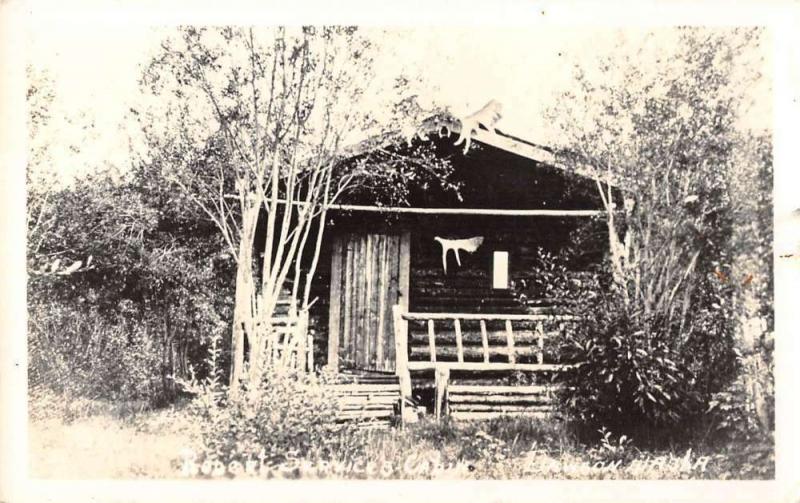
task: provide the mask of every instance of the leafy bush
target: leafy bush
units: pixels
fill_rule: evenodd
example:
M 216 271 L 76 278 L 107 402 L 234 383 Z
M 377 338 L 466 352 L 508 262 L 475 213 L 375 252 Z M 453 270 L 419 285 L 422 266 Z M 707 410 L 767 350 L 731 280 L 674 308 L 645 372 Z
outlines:
M 562 403 L 571 417 L 578 419 L 593 430 L 605 426 L 615 433 L 631 433 L 642 428 L 663 428 L 685 420 L 700 408 L 701 400 L 694 386 L 696 379 L 687 366 L 675 331 L 658 320 L 649 320 L 649 330 L 644 326 L 621 305 L 621 300 L 610 294 L 584 316 L 582 322 L 565 336 L 560 349 L 564 358 L 580 364 L 567 373 L 561 395 Z
M 51 190 L 47 198 L 45 226 L 29 225 L 28 248 L 28 293 L 30 372 L 32 386 L 63 395 L 66 402 L 77 397 L 90 400 L 101 399 L 122 402 L 144 401 L 149 405 L 162 405 L 177 398 L 172 376 L 185 377 L 188 364 L 202 361 L 210 335 L 228 330 L 232 301 L 230 282 L 233 259 L 218 253 L 223 246 L 214 237 L 203 217 L 172 199 L 169 187 L 156 169 L 138 165 L 121 179 L 109 172 L 90 173 L 72 181 L 71 185 Z M 84 265 L 70 273 L 56 265 L 79 262 Z M 30 389 L 34 396 L 43 396 L 42 392 Z
M 608 272 L 577 275 L 567 269 L 568 256 L 557 256 L 540 251 L 536 272 L 537 284 L 529 286 L 553 299 L 581 319 L 558 340 L 557 358 L 562 362 L 580 364 L 561 377 L 560 403 L 568 418 L 575 419 L 583 435 L 590 437 L 600 428 L 607 428 L 615 434 L 637 434 L 637 440 L 660 440 L 675 432 L 674 426 L 689 423 L 701 417 L 712 394 L 721 391 L 735 376 L 736 364 L 733 332 L 726 320 L 732 318 L 731 286 L 708 277 L 690 298 L 695 309 L 689 317 L 678 316 L 674 310 L 645 310 L 641 303 L 627 301 L 611 283 Z M 524 302 L 524 291 L 517 296 Z
M 54 302 L 46 304 L 31 303 L 29 314 L 29 386 L 32 417 L 59 416 L 65 419 L 92 413 L 85 405 L 99 399 L 141 404 L 140 408 L 148 406 L 161 385 L 160 353 L 140 327 L 125 327 L 120 323 L 113 323 L 99 315 L 96 309 L 77 309 L 69 304 Z
M 774 427 L 774 385 L 772 381 L 773 370 L 770 352 L 762 351 L 740 358 L 742 370 L 734 381 L 722 391 L 713 394 L 709 402 L 707 412 L 711 439 L 726 442 L 749 441 L 771 441 L 769 433 Z
M 255 385 L 249 383 L 232 395 L 224 385 L 218 364 L 219 351 L 218 341 L 215 337 L 206 362 L 210 369 L 208 377 L 200 381 L 194 378 L 182 383 L 186 390 L 196 395 L 190 409 L 200 425 L 200 440 L 203 448 L 198 457 L 204 461 L 218 461 L 227 467 L 234 463 L 246 464 L 257 460 L 262 467 L 283 463 L 291 459 L 328 459 L 335 454 L 341 456 L 354 448 L 348 438 L 353 432 L 354 426 L 336 421 L 338 403 L 335 397 L 325 389 L 324 385 L 328 378 L 323 374 L 319 376 L 291 369 L 270 368 L 264 371 L 263 378 Z

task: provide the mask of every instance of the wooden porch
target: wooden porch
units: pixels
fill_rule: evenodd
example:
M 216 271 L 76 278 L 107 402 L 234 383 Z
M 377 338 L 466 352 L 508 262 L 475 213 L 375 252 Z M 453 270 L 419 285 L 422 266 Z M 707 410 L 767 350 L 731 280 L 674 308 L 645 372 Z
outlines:
M 405 311 L 401 305 L 394 305 L 393 310 L 396 351 L 396 370 L 404 397 L 412 394 L 412 373 L 432 371 L 435 390 L 434 413 L 437 420 L 449 414 L 454 419 L 482 419 L 504 415 L 521 415 L 542 416 L 552 412 L 554 385 L 514 386 L 491 384 L 491 378 L 480 384 L 451 384 L 453 373 L 469 373 L 474 380 L 500 373 L 506 373 L 515 371 L 537 373 L 557 373 L 569 369 L 569 365 L 557 363 L 557 356 L 547 342 L 562 335 L 578 319 L 573 316 L 549 314 L 422 313 Z

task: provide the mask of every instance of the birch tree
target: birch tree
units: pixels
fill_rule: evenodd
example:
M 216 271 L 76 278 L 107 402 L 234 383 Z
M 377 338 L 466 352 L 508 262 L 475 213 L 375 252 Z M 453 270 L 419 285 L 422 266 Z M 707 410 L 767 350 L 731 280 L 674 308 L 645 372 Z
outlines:
M 230 380 L 232 392 L 246 379 L 258 379 L 266 365 L 278 364 L 267 358 L 276 342 L 272 322 L 279 299 L 288 297 L 301 311 L 309 309 L 312 278 L 318 265 L 328 206 L 382 165 L 393 174 L 431 165 L 423 160 L 403 162 L 401 168 L 385 163 L 363 164 L 345 173 L 338 169 L 346 145 L 372 139 L 379 148 L 388 136 L 375 112 L 377 97 L 391 98 L 407 90 L 401 85 L 379 90 L 373 66 L 376 49 L 370 40 L 351 27 L 318 27 L 259 29 L 222 28 L 210 29 L 188 27 L 165 42 L 142 80 L 158 104 L 140 116 L 152 149 L 175 166 L 174 183 L 187 204 L 197 204 L 218 229 L 237 268 L 231 347 L 232 359 Z M 301 348 L 303 339 L 290 342 Z M 390 112 L 382 118 L 398 118 Z
M 623 48 L 599 61 L 593 72 L 585 67 L 576 67 L 576 90 L 562 94 L 550 115 L 561 128 L 565 139 L 560 161 L 595 178 L 605 211 L 612 278 L 626 306 L 640 310 L 644 318 L 656 313 L 680 320 L 682 332 L 687 333 L 684 326 L 698 279 L 697 271 L 722 270 L 725 260 L 722 249 L 732 233 L 730 217 L 730 178 L 737 168 L 735 161 L 742 142 L 740 119 L 747 106 L 747 92 L 757 81 L 758 32 L 680 29 L 669 35 L 651 33 L 642 38 L 639 50 Z
M 769 174 L 770 157 L 745 153 L 755 144 L 768 151 L 768 145 L 747 139 L 755 134 L 744 121 L 761 82 L 759 71 L 764 65 L 760 30 L 682 29 L 650 33 L 596 60 L 597 66 L 583 65 L 575 69 L 575 89 L 560 96 L 550 115 L 561 128 L 564 144 L 557 156 L 564 165 L 595 178 L 606 216 L 611 293 L 601 296 L 577 341 L 575 358 L 588 363 L 574 372 L 574 382 L 583 387 L 571 399 L 578 414 L 629 428 L 643 424 L 673 425 L 708 412 L 712 397 L 733 383 L 741 366 L 737 325 L 744 290 L 765 288 L 769 273 L 734 269 L 743 242 L 735 234 L 749 231 L 750 222 L 736 221 L 743 208 L 763 205 L 738 202 L 748 191 L 736 190 L 737 179 L 757 180 Z M 755 235 L 768 236 L 769 220 L 758 216 Z

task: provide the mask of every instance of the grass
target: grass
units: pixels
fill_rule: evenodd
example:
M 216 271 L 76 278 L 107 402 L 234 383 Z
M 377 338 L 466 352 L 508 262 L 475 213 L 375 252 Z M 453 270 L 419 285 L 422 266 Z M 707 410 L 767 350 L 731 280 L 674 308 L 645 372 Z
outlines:
M 77 417 L 57 417 L 33 419 L 29 422 L 30 475 L 37 478 L 81 479 L 132 478 L 174 478 L 178 472 L 178 462 L 181 451 L 194 445 L 192 426 L 181 407 L 174 407 L 153 411 L 132 412 L 119 410 L 110 404 L 96 403 L 91 413 Z
M 772 446 L 767 443 L 734 444 L 713 448 L 707 446 L 677 447 L 661 450 L 639 450 L 628 441 L 612 437 L 589 446 L 577 443 L 561 423 L 509 418 L 483 422 L 439 423 L 424 420 L 403 429 L 362 431 L 347 440 L 352 447 L 335 459 L 322 459 L 312 454 L 305 462 L 287 463 L 259 476 L 272 477 L 367 478 L 520 479 L 766 479 L 774 477 Z M 197 428 L 184 407 L 179 405 L 160 410 L 138 411 L 95 402 L 83 415 L 32 419 L 30 425 L 31 475 L 38 478 L 92 479 L 97 478 L 181 478 L 182 460 L 188 449 L 197 448 Z

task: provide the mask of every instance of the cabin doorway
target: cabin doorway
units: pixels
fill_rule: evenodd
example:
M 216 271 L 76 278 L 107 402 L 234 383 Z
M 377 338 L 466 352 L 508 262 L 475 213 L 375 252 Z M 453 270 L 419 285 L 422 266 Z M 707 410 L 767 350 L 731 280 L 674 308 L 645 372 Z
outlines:
M 331 271 L 328 363 L 335 369 L 347 369 L 394 372 L 396 359 L 392 306 L 399 303 L 403 308 L 408 308 L 410 260 L 410 233 L 348 233 L 335 236 L 333 242 Z

